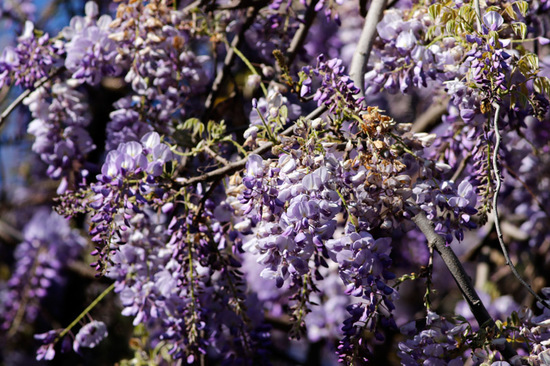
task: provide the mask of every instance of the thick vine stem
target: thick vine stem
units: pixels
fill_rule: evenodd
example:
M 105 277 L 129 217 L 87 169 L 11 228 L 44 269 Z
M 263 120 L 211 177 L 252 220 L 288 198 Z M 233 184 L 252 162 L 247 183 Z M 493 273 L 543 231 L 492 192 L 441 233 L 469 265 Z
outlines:
M 471 309 L 480 325 L 489 322 L 494 322 L 490 316 L 475 290 L 469 277 L 465 271 L 461 263 L 456 255 L 449 246 L 447 246 L 444 238 L 440 235 L 436 233 L 432 222 L 426 216 L 425 212 L 421 210 L 412 218 L 413 221 L 426 237 L 429 246 L 437 251 L 440 255 L 451 273 L 464 297 Z
M 460 261 L 452 249 L 446 245 L 445 239 L 440 235 L 436 233 L 432 222 L 426 216 L 425 212 L 421 210 L 413 216 L 412 220 L 423 233 L 426 237 L 429 246 L 435 249 L 440 255 L 459 288 L 470 309 L 474 315 L 479 325 L 492 328 L 496 327 L 495 321 L 491 317 L 476 291 L 470 279 Z M 504 351 L 501 351 L 502 355 L 512 364 L 517 364 L 513 361 L 519 356 L 507 341 Z
M 387 0 L 373 0 L 367 14 L 362 32 L 355 52 L 353 56 L 350 68 L 350 76 L 354 83 L 360 90 L 358 97 L 364 97 L 365 93 L 364 76 L 376 34 L 376 27 L 381 18 L 386 6 Z

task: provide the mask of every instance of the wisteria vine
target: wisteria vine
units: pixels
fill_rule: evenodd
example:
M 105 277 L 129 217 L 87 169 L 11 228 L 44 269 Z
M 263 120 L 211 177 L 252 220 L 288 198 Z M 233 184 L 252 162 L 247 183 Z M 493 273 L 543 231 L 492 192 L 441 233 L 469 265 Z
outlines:
M 0 3 L 0 26 L 12 32 L 0 55 L 1 136 L 20 130 L 27 148 L 15 178 L 9 178 L 0 163 L 0 232 L 0 323 L 0 363 L 10 364 L 88 358 L 96 363 L 226 365 L 311 364 L 542 365 L 549 363 L 549 228 L 550 76 L 548 58 L 550 26 L 547 1 L 337 1 L 249 1 L 101 0 L 78 3 L 80 10 L 66 16 L 63 26 L 48 25 L 34 14 L 42 5 L 29 1 Z M 99 352 L 115 343 L 117 352 Z

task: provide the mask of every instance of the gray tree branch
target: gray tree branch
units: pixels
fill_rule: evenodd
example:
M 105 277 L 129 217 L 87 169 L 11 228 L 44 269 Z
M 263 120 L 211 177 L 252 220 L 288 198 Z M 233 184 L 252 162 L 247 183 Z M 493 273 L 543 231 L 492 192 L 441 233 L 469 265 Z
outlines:
M 355 52 L 353 56 L 350 68 L 350 76 L 354 83 L 360 90 L 359 97 L 364 97 L 365 93 L 364 76 L 376 34 L 376 27 L 381 18 L 386 6 L 387 0 L 373 0 L 367 14 L 361 35 Z
M 287 63 L 288 65 L 292 64 L 298 52 L 302 47 L 304 43 L 310 28 L 314 20 L 317 13 L 315 10 L 315 7 L 319 0 L 312 0 L 308 6 L 305 13 L 303 21 L 300 26 L 293 38 L 289 47 L 287 50 Z
M 444 238 L 440 235 L 436 233 L 432 222 L 426 216 L 425 212 L 421 210 L 413 216 L 412 220 L 426 237 L 429 246 L 434 248 L 440 255 L 459 288 L 463 296 L 470 308 L 480 327 L 484 327 L 496 328 L 495 321 L 494 321 L 476 292 L 471 280 L 458 258 L 451 247 L 447 246 Z M 504 349 L 500 353 L 514 365 L 513 359 L 517 359 L 518 355 L 507 341 Z

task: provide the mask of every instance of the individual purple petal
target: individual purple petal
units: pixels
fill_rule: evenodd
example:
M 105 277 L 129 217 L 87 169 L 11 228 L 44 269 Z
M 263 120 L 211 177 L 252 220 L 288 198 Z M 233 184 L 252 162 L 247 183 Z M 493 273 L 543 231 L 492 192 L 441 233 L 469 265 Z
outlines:
M 123 153 L 121 153 L 117 158 L 116 163 L 117 167 L 124 170 L 127 173 L 133 171 L 135 167 L 135 163 L 133 158 L 127 154 Z
M 135 141 L 130 142 L 119 145 L 118 149 L 117 150 L 130 156 L 134 158 L 142 153 L 143 149 L 141 144 Z
M 474 118 L 475 116 L 475 111 L 471 109 L 461 109 L 460 111 L 460 115 L 462 119 L 466 122 L 468 122 Z
M 37 351 L 36 358 L 37 361 L 46 360 L 53 360 L 55 356 L 55 353 L 54 344 L 47 344 L 39 347 Z
M 263 175 L 263 158 L 260 156 L 256 154 L 251 154 L 248 159 L 247 166 L 247 175 L 257 177 Z
M 404 52 L 409 51 L 416 45 L 417 40 L 412 31 L 410 30 L 407 32 L 401 32 L 397 38 L 396 42 L 396 46 L 399 50 Z
M 503 24 L 504 20 L 502 16 L 498 13 L 494 11 L 490 11 L 483 16 L 483 21 L 486 26 L 492 31 L 496 31 Z
M 311 173 L 306 175 L 302 180 L 302 184 L 305 189 L 310 190 L 318 190 L 327 182 L 328 178 L 328 171 L 326 167 L 322 167 Z
M 141 142 L 144 148 L 152 150 L 154 148 L 160 144 L 160 135 L 156 132 L 150 132 L 148 133 L 142 137 Z

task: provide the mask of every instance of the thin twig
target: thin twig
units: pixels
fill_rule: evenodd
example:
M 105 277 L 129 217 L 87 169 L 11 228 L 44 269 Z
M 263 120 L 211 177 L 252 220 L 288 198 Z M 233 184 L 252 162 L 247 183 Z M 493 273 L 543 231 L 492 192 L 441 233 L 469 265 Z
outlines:
M 364 27 L 362 35 L 354 54 L 354 59 L 365 62 L 365 68 L 369 57 L 376 30 L 376 26 L 383 12 L 386 0 L 375 0 L 371 6 L 366 20 L 370 25 Z M 231 174 L 245 167 L 249 157 L 245 157 L 235 162 L 215 170 L 187 179 L 179 180 L 183 187 L 204 181 L 212 181 Z M 216 79 L 219 82 L 214 81 L 214 85 L 218 87 L 229 68 L 235 55 L 229 48 L 224 65 L 224 71 L 227 67 L 227 71 L 220 73 Z M 261 155 L 267 152 L 274 146 L 274 142 L 267 142 L 250 153 Z M 322 105 L 305 117 L 308 120 L 315 119 L 327 110 L 327 106 Z M 211 107 L 213 99 L 216 93 L 214 89 L 208 97 L 205 105 L 207 110 Z M 242 29 L 240 34 L 235 37 L 232 43 L 232 48 L 238 48 L 238 40 L 243 33 Z M 293 130 L 295 125 L 292 125 L 282 132 L 282 135 L 289 135 Z M 252 22 L 258 9 L 254 9 L 255 15 L 248 17 L 243 29 L 248 21 Z M 363 81 L 364 72 L 361 72 L 356 75 Z M 364 84 L 362 81 L 358 84 Z M 230 59 L 227 57 L 231 54 Z M 361 57 L 357 57 L 360 53 Z
M 495 145 L 492 158 L 493 172 L 494 170 L 496 185 L 493 197 L 493 211 L 495 228 L 497 233 L 499 243 L 507 264 L 514 275 L 519 281 L 541 304 L 550 309 L 550 303 L 540 297 L 524 279 L 520 275 L 511 260 L 508 251 L 504 242 L 498 212 L 498 197 L 501 186 L 500 172 L 498 164 L 498 156 L 501 140 L 501 136 L 499 131 L 498 122 L 500 110 L 500 105 L 496 102 L 494 106 L 495 107 L 494 116 L 493 127 L 495 135 Z
M 4 101 L 7 97 L 8 96 L 11 89 L 11 86 L 6 86 L 0 89 L 0 104 L 4 102 Z
M 436 250 L 441 256 L 476 318 L 480 326 L 488 322 L 494 322 L 475 290 L 468 275 L 465 271 L 461 263 L 456 255 L 446 243 L 445 239 L 440 235 L 436 233 L 432 222 L 427 217 L 424 211 L 420 209 L 418 213 L 413 216 L 412 220 L 423 233 L 428 241 L 428 245 Z
M 0 237 L 2 237 L 2 239 L 6 241 L 10 238 L 15 242 L 18 243 L 24 241 L 24 237 L 22 233 L 18 230 L 2 219 L 0 219 Z
M 361 35 L 355 52 L 353 56 L 350 68 L 350 76 L 354 83 L 360 90 L 358 97 L 360 98 L 365 96 L 365 89 L 364 76 L 376 34 L 376 27 L 381 18 L 386 5 L 387 0 L 373 0 L 367 14 Z
M 216 152 L 211 149 L 208 145 L 204 145 L 204 149 L 210 156 L 223 165 L 227 165 L 231 163 L 226 159 L 217 154 Z
M 228 74 L 232 65 L 236 55 L 234 50 L 239 48 L 242 44 L 246 30 L 252 25 L 261 7 L 252 7 L 248 9 L 248 15 L 239 32 L 233 39 L 230 46 L 227 50 L 227 52 L 221 72 L 217 74 L 205 102 L 205 116 L 208 116 L 213 106 L 215 100 L 218 95 L 220 88 Z
M 304 43 L 310 28 L 314 20 L 317 13 L 315 10 L 315 7 L 319 0 L 312 0 L 306 10 L 303 21 L 295 34 L 287 51 L 287 64 L 290 65 L 292 64 L 298 52 L 302 47 Z
M 432 128 L 434 124 L 440 120 L 443 115 L 447 112 L 448 99 L 445 99 L 444 101 L 433 104 L 417 118 L 415 120 L 411 128 L 411 132 L 428 132 Z
M 470 309 L 474 315 L 481 328 L 486 326 L 492 328 L 496 327 L 495 321 L 491 317 L 476 291 L 470 279 L 461 263 L 451 247 L 446 245 L 445 239 L 440 235 L 436 233 L 432 222 L 426 216 L 423 210 L 420 209 L 417 214 L 413 216 L 412 220 L 424 234 L 428 241 L 428 245 L 434 248 L 440 255 L 459 288 Z M 500 352 L 507 360 L 511 360 L 518 355 L 508 342 L 506 342 L 505 348 Z
M 65 67 L 61 67 L 48 76 L 44 77 L 36 82 L 33 88 L 26 89 L 0 114 L 0 129 L 11 113 L 14 111 L 17 106 L 22 103 L 24 99 L 30 95 L 33 91 L 39 88 L 56 75 L 60 73 Z
M 202 0 L 197 0 L 187 5 L 184 9 L 183 7 L 182 12 L 186 14 L 190 12 L 199 6 L 202 2 Z
M 205 182 L 215 180 L 229 175 L 245 167 L 248 160 L 248 156 L 252 154 L 263 155 L 275 145 L 271 141 L 266 143 L 254 150 L 247 156 L 239 160 L 225 166 L 192 178 L 179 180 L 180 184 L 184 187 L 200 182 Z M 326 106 L 321 106 L 314 110 L 309 115 L 304 118 L 307 120 L 311 120 L 318 117 L 327 110 Z M 282 135 L 288 135 L 294 130 L 294 124 L 293 124 L 280 134 Z
M 197 227 L 201 214 L 204 209 L 206 201 L 212 194 L 220 182 L 222 178 L 218 177 L 211 185 L 205 193 L 201 199 L 198 205 L 198 207 L 194 215 L 193 221 L 193 225 Z
M 72 323 L 63 330 L 56 339 L 56 342 L 62 338 L 77 324 L 107 295 L 114 289 L 115 283 L 113 282 L 110 286 L 105 289 L 85 310 L 74 319 Z
M 462 160 L 457 168 L 457 169 L 451 178 L 451 181 L 456 182 L 465 169 L 467 165 L 468 162 L 472 156 L 472 152 L 468 152 L 464 158 Z
M 7 118 L 19 104 L 21 104 L 24 99 L 29 96 L 29 94 L 34 90 L 28 89 L 27 89 L 16 98 L 0 115 L 0 129 L 2 126 Z M 44 84 L 47 80 L 46 77 L 45 79 L 44 77 Z M 43 85 L 43 83 L 39 85 Z
M 260 76 L 260 75 L 256 69 L 244 54 L 237 48 L 231 47 L 233 51 L 241 60 L 248 68 L 254 75 Z M 260 83 L 260 86 L 265 97 L 266 98 L 268 97 L 268 93 L 267 89 L 263 83 Z

